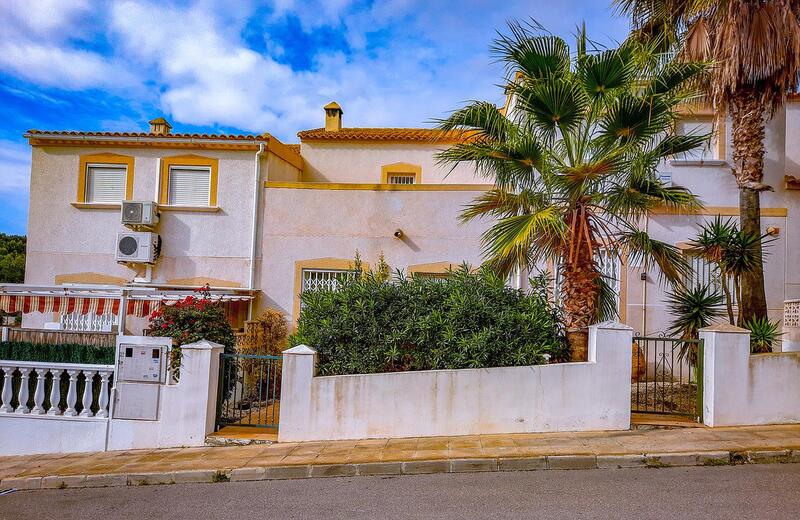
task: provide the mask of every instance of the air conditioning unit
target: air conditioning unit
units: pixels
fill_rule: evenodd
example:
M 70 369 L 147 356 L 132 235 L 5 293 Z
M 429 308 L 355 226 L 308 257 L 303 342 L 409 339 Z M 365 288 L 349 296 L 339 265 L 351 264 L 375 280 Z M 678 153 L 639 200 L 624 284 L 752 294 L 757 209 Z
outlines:
M 157 233 L 149 232 L 124 232 L 117 234 L 116 248 L 115 257 L 117 262 L 128 262 L 154 264 L 159 257 L 161 246 L 161 238 Z
M 154 202 L 150 201 L 123 201 L 121 209 L 121 221 L 123 225 L 134 228 L 142 226 L 147 227 L 154 227 L 159 221 L 158 205 Z

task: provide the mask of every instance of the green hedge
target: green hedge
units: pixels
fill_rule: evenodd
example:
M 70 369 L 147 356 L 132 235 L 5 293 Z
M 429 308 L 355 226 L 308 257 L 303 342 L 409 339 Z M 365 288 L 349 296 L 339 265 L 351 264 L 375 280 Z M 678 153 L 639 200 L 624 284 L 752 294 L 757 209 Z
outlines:
M 342 277 L 338 290 L 307 290 L 301 295 L 302 307 L 297 330 L 289 339 L 290 346 L 305 344 L 317 349 L 319 375 L 371 373 L 417 370 L 520 366 L 544 363 L 548 354 L 553 361 L 568 360 L 568 349 L 565 342 L 559 312 L 549 304 L 546 292 L 547 280 L 543 277 L 532 279 L 533 291 L 528 293 L 506 287 L 503 279 L 485 269 L 473 272 L 465 265 L 440 280 L 416 276 L 409 279 L 399 272 L 390 281 L 385 263 L 382 269 L 346 279 Z
M 45 344 L 25 342 L 1 342 L 0 347 L 0 359 L 24 361 L 38 361 L 60 363 L 103 364 L 109 365 L 115 363 L 115 347 L 103 347 L 74 344 Z

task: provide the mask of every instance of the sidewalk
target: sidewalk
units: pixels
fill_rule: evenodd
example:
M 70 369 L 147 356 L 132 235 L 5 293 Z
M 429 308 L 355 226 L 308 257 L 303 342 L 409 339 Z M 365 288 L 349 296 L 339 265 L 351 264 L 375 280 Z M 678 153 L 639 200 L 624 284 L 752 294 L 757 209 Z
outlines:
M 114 486 L 363 475 L 390 475 L 451 472 L 682 466 L 770 462 L 800 462 L 800 425 L 776 425 L 756 427 L 715 428 L 694 428 L 606 432 L 523 434 L 291 443 L 226 447 L 210 447 L 110 452 L 83 454 L 0 457 L 0 489 L 14 488 L 23 489 Z

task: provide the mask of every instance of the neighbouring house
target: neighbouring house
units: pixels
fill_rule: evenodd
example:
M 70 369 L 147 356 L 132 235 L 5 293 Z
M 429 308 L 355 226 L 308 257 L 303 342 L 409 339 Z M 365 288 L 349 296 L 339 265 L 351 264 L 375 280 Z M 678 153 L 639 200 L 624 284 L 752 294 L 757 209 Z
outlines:
M 357 249 L 366 264 L 374 263 L 382 252 L 390 265 L 410 273 L 441 275 L 451 266 L 465 261 L 477 266 L 481 260 L 480 236 L 489 223 L 460 224 L 457 218 L 464 205 L 492 185 L 464 165 L 451 170 L 436 163 L 435 153 L 459 137 L 426 128 L 350 128 L 343 125 L 343 110 L 337 103 L 324 106 L 324 127 L 298 132 L 300 144 L 286 144 L 267 133 L 256 135 L 217 135 L 174 133 L 164 118 L 153 119 L 148 132 L 31 131 L 27 134 L 32 150 L 26 286 L 6 291 L 0 307 L 26 308 L 24 327 L 96 327 L 100 315 L 106 326 L 119 324 L 119 315 L 126 316 L 123 327 L 130 333 L 140 333 L 154 302 L 174 299 L 197 286 L 209 284 L 215 297 L 227 302 L 230 318 L 237 326 L 260 309 L 274 307 L 296 321 L 300 310 L 299 295 L 307 287 L 331 286 L 350 265 Z M 765 179 L 776 191 L 762 194 L 762 223 L 775 234 L 766 259 L 767 293 L 771 317 L 781 319 L 784 299 L 800 298 L 800 272 L 789 267 L 800 251 L 800 226 L 790 223 L 800 215 L 800 148 L 795 144 L 800 132 L 800 106 L 793 97 L 767 125 Z M 686 186 L 702 197 L 707 207 L 693 215 L 660 212 L 643 223 L 656 238 L 681 246 L 695 234 L 697 222 L 717 215 L 738 216 L 738 192 L 730 170 L 730 126 L 719 124 L 719 138 L 694 156 L 677 158 L 664 165 L 660 173 L 663 181 Z M 663 331 L 668 325 L 658 274 L 610 253 L 603 257 L 603 270 L 616 280 L 621 320 L 643 334 Z M 154 264 L 117 262 L 124 234 L 149 229 L 160 237 L 140 245 L 160 252 Z M 132 231 L 120 222 L 121 201 L 156 201 L 161 218 L 157 225 Z M 686 112 L 676 131 L 710 130 L 714 114 L 700 109 Z M 81 304 L 55 304 L 46 297 L 70 294 Z M 107 305 L 102 298 L 114 298 L 127 297 L 125 306 Z M 525 276 L 517 276 L 508 283 L 525 288 Z M 699 276 L 713 278 L 708 269 L 698 269 Z M 43 298 L 24 302 L 25 294 Z

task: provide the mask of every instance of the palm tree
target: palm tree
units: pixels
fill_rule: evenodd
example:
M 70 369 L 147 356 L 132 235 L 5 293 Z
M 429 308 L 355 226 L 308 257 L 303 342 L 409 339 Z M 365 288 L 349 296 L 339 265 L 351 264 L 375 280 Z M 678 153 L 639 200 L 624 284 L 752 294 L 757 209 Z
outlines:
M 485 217 L 497 220 L 483 235 L 487 263 L 503 275 L 516 268 L 529 269 L 552 259 L 558 263 L 562 281 L 561 292 L 568 338 L 574 360 L 586 360 L 587 326 L 599 318 L 603 283 L 597 260 L 602 248 L 617 254 L 627 253 L 658 264 L 665 279 L 680 282 L 689 268 L 675 247 L 652 239 L 637 227 L 639 220 L 659 205 L 688 210 L 699 206 L 699 200 L 683 187 L 666 187 L 656 177 L 656 166 L 664 158 L 696 149 L 706 142 L 707 135 L 675 135 L 669 132 L 676 118 L 675 107 L 694 93 L 687 87 L 705 68 L 701 63 L 662 63 L 645 47 L 631 42 L 616 49 L 588 52 L 585 31 L 580 31 L 574 56 L 563 39 L 542 34 L 539 27 L 510 24 L 510 35 L 499 35 L 492 52 L 507 65 L 507 87 L 514 99 L 509 113 L 503 116 L 491 102 L 473 102 L 438 123 L 441 130 L 465 132 L 466 140 L 439 153 L 437 159 L 446 164 L 470 163 L 496 187 L 475 199 L 460 216 L 464 221 Z
M 631 17 L 635 38 L 656 41 L 679 50 L 685 60 L 709 60 L 715 62 L 707 88 L 713 105 L 719 113 L 729 113 L 732 125 L 732 171 L 740 192 L 740 221 L 742 230 L 751 235 L 761 235 L 760 192 L 773 189 L 763 182 L 765 116 L 771 117 L 784 101 L 787 93 L 797 89 L 800 69 L 800 0 L 613 0 L 619 11 Z M 759 258 L 757 269 L 742 279 L 742 305 L 745 320 L 768 315 L 762 262 Z

